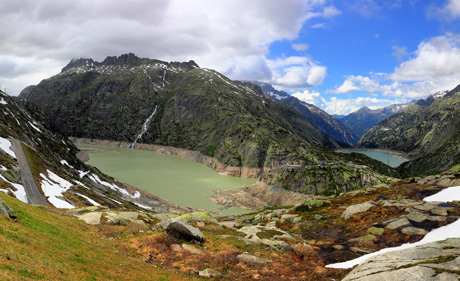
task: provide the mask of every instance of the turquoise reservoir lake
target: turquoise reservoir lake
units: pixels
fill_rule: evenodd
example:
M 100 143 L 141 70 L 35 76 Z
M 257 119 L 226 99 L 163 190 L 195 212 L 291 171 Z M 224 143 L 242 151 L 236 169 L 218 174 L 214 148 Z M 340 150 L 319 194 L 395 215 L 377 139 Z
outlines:
M 377 150 L 361 150 L 345 149 L 343 150 L 339 150 L 339 152 L 346 153 L 352 153 L 352 152 L 364 154 L 372 158 L 382 162 L 392 167 L 396 167 L 405 162 L 409 160 L 403 157 L 398 153 L 393 152 L 389 151 Z
M 235 208 L 220 210 L 221 206 L 214 204 L 207 199 L 207 197 L 213 195 L 213 190 L 218 190 L 237 189 L 245 185 L 249 185 L 255 182 L 257 179 L 224 176 L 220 175 L 214 170 L 204 165 L 196 163 L 191 160 L 172 155 L 162 155 L 148 151 L 83 144 L 78 144 L 78 148 L 90 148 L 89 154 L 91 159 L 86 163 L 96 167 L 103 172 L 121 181 L 150 192 L 164 199 L 186 206 L 203 208 L 213 211 L 218 211 L 225 215 L 240 214 L 249 211 Z

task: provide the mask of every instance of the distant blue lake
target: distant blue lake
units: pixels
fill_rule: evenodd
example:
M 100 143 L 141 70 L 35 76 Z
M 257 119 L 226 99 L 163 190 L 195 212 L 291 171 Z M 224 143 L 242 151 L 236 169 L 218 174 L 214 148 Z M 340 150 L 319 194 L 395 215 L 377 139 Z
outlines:
M 360 150 L 346 149 L 342 149 L 344 150 L 339 150 L 339 152 L 346 153 L 353 153 L 351 152 L 360 153 L 366 155 L 372 158 L 382 162 L 392 167 L 396 167 L 403 163 L 404 162 L 408 161 L 408 159 L 404 158 L 399 154 L 394 152 L 389 151 L 375 150 Z

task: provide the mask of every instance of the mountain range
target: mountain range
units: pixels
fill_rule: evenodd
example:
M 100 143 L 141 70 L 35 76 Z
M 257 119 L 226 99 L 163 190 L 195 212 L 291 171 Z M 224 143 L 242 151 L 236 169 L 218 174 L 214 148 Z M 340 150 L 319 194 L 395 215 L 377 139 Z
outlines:
M 264 95 L 274 100 L 291 106 L 306 120 L 313 125 L 332 138 L 343 143 L 351 145 L 357 142 L 359 139 L 351 130 L 337 119 L 314 105 L 301 101 L 297 98 L 283 91 L 279 91 L 273 88 L 273 86 L 267 83 L 261 82 L 253 81 L 251 82 L 261 87 Z
M 413 160 L 403 164 L 403 168 L 407 170 L 411 175 L 424 174 L 431 174 L 444 171 L 459 163 L 460 159 L 460 111 L 459 107 L 460 99 L 460 86 L 457 87 L 445 94 L 438 93 L 425 99 L 414 102 L 399 112 L 390 116 L 372 128 L 362 137 L 357 146 L 361 148 L 377 148 L 395 150 L 405 152 Z
M 168 63 L 156 60 L 138 58 L 133 53 L 116 57 L 108 57 L 102 62 L 96 62 L 91 59 L 72 60 L 59 74 L 43 81 L 36 86 L 31 86 L 23 90 L 19 97 L 34 103 L 45 112 L 51 123 L 51 127 L 67 136 L 165 145 L 199 151 L 208 156 L 215 157 L 225 165 L 233 166 L 262 167 L 269 165 L 272 158 L 275 154 L 287 155 L 295 161 L 319 161 L 321 154 L 317 147 L 334 149 L 341 147 L 341 143 L 328 136 L 307 121 L 290 106 L 276 102 L 266 97 L 260 88 L 250 83 L 234 82 L 217 72 L 201 68 L 192 61 L 183 63 Z
M 356 135 L 358 140 L 368 131 L 375 125 L 389 116 L 398 112 L 408 106 L 408 104 L 395 104 L 390 106 L 378 109 L 373 110 L 366 107 L 361 108 L 358 110 L 347 115 L 339 120 L 352 131 Z

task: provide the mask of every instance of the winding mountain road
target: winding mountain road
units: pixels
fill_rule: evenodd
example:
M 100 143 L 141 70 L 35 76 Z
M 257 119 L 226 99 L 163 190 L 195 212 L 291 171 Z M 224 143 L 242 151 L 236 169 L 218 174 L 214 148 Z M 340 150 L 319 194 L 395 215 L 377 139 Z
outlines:
M 49 205 L 49 204 L 40 192 L 38 188 L 35 183 L 31 170 L 20 141 L 16 139 L 10 138 L 11 142 L 17 158 L 22 178 L 23 185 L 25 189 L 29 203 L 33 205 Z

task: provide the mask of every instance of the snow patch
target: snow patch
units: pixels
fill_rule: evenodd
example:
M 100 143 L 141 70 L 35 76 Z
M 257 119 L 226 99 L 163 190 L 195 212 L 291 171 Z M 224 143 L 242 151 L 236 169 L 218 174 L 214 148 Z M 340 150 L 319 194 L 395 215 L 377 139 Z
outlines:
M 86 175 L 90 173 L 90 171 L 82 171 L 78 170 L 80 178 L 82 178 Z
M 8 139 L 0 137 L 0 147 L 1 149 L 12 157 L 16 159 L 16 155 L 14 151 L 11 149 L 12 145 L 10 141 Z
M 36 131 L 41 132 L 41 130 L 36 126 L 32 123 L 29 123 L 30 126 L 36 130 Z
M 0 104 L 7 105 L 8 103 L 2 98 L 0 98 Z
M 42 179 L 41 184 L 42 189 L 49 202 L 53 205 L 58 208 L 74 208 L 74 206 L 62 199 L 57 197 L 63 197 L 63 192 L 67 191 L 73 184 L 62 178 L 52 172 L 48 170 L 47 172 L 48 176 L 47 176 L 42 173 L 40 175 Z
M 330 264 L 325 267 L 330 268 L 350 268 L 356 265 L 360 264 L 371 257 L 389 252 L 411 248 L 425 244 L 433 242 L 440 241 L 450 238 L 460 238 L 460 219 L 453 223 L 433 230 L 427 234 L 425 236 L 423 239 L 417 242 L 404 244 L 398 247 L 387 248 L 373 253 L 368 254 L 352 260 L 345 262 L 340 263 Z M 441 191 L 434 195 L 424 198 L 424 201 L 431 202 L 435 201 L 440 202 L 448 202 L 456 200 L 460 200 L 460 185 L 459 186 L 447 188 Z
M 77 194 L 77 195 L 85 199 L 94 206 L 101 206 L 101 205 L 92 199 L 82 194 L 78 193 Z
M 13 183 L 9 181 L 1 175 L 0 176 L 0 180 L 1 180 L 10 184 L 16 189 L 16 191 L 9 189 L 0 189 L 0 191 L 2 191 L 6 193 L 7 195 L 8 191 L 10 191 L 14 194 L 17 199 L 25 203 L 28 203 L 28 200 L 27 195 L 23 186 L 19 184 Z
M 134 197 L 126 191 L 127 190 L 121 188 L 114 184 L 109 183 L 102 180 L 96 175 L 95 174 L 91 174 L 89 177 L 89 178 L 98 183 L 104 186 L 108 187 L 113 190 L 117 191 L 125 195 L 127 195 L 131 197 Z

